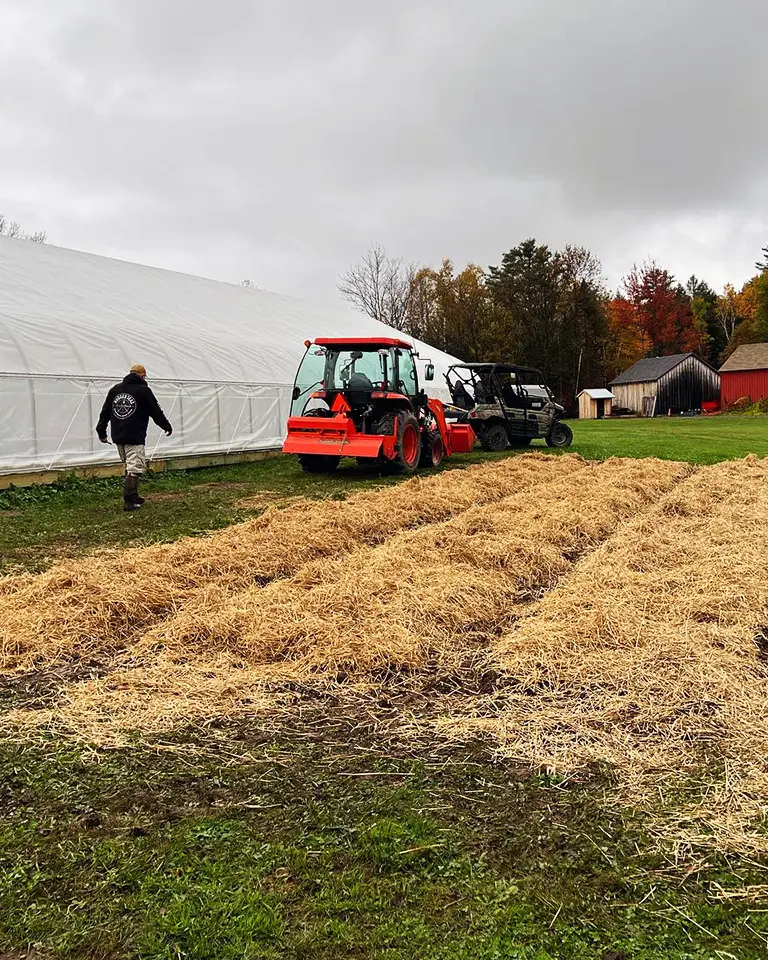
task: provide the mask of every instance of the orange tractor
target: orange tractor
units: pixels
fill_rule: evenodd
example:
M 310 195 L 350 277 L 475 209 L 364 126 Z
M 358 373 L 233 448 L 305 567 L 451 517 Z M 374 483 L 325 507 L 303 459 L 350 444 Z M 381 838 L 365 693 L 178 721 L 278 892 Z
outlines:
M 315 473 L 330 472 L 336 469 L 342 457 L 354 457 L 362 465 L 385 467 L 406 474 L 412 474 L 419 466 L 438 467 L 445 456 L 472 451 L 476 436 L 469 424 L 447 424 L 443 402 L 429 397 L 419 386 L 415 354 L 411 344 L 401 339 L 377 338 L 321 338 L 305 342 L 307 349 L 298 371 L 293 391 L 291 416 L 288 420 L 283 452 L 297 455 L 303 470 Z M 434 379 L 434 367 L 427 363 L 425 380 Z

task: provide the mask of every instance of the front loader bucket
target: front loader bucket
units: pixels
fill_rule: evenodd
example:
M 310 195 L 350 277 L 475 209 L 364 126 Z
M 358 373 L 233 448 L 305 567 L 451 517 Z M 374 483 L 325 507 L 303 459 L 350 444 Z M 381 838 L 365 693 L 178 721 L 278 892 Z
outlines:
M 476 436 L 472 428 L 469 424 L 451 424 L 447 426 L 450 437 L 450 446 L 452 453 L 470 453 L 473 449 L 476 440 Z

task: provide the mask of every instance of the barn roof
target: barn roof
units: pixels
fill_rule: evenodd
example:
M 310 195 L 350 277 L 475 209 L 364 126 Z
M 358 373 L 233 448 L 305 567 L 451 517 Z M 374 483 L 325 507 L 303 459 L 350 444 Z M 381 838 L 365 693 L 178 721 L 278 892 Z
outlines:
M 768 342 L 739 346 L 722 366 L 720 372 L 731 372 L 768 369 Z
M 616 399 L 614 394 L 604 388 L 588 388 L 581 391 L 578 396 L 585 394 L 591 398 L 596 400 L 601 399 Z
M 616 377 L 609 385 L 614 385 L 656 381 L 676 367 L 687 358 L 696 355 L 690 352 L 676 355 L 642 359 Z

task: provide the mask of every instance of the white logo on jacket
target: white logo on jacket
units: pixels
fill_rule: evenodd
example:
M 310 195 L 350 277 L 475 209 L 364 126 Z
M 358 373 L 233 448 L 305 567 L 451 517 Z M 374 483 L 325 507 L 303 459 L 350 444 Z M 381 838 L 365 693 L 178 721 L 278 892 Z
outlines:
M 129 418 L 136 412 L 137 406 L 136 400 L 131 394 L 125 393 L 120 393 L 115 396 L 112 403 L 112 413 L 117 419 L 124 420 Z

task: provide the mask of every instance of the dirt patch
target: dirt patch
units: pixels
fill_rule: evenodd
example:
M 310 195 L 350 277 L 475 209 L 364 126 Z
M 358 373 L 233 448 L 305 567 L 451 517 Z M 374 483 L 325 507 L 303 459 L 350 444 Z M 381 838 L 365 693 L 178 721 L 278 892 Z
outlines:
M 22 516 L 23 510 L 13 509 L 15 510 L 0 510 L 0 520 L 7 518 L 12 518 Z M 0 954 L 0 960 L 2 960 L 3 955 Z
M 148 502 L 173 501 L 183 499 L 198 493 L 207 493 L 213 491 L 246 491 L 252 489 L 252 484 L 245 482 L 223 482 L 219 483 L 207 483 L 195 485 L 184 491 L 162 492 L 141 492 Z M 275 492 L 274 497 L 280 496 Z
M 238 510 L 249 511 L 258 511 L 267 509 L 269 507 L 276 507 L 280 508 L 288 506 L 302 499 L 301 497 L 287 497 L 275 491 L 264 491 L 251 497 L 240 499 L 234 502 L 233 506 Z
M 252 489 L 252 484 L 247 482 L 221 482 L 217 483 L 210 483 L 195 485 L 192 489 L 196 491 L 221 490 L 247 490 Z
M 112 667 L 106 662 L 86 658 L 72 660 L 53 667 L 28 670 L 0 677 L 0 704 L 31 709 L 41 709 L 56 702 L 62 688 L 65 684 L 97 679 L 106 676 Z

